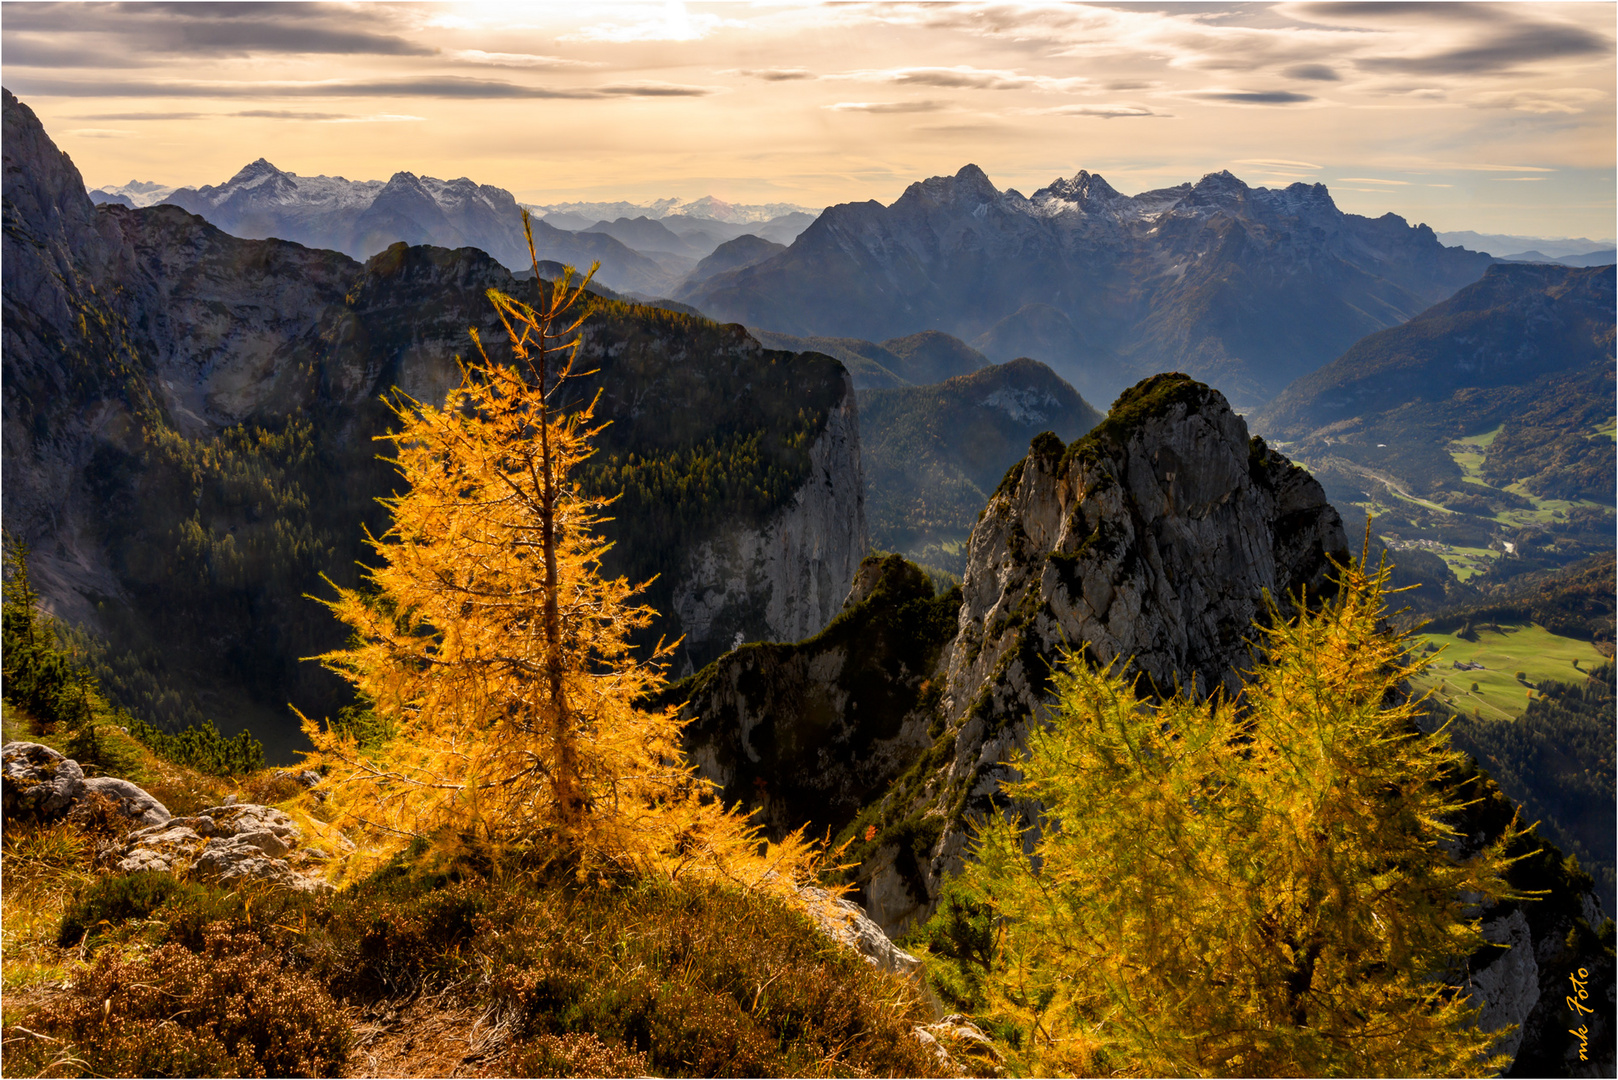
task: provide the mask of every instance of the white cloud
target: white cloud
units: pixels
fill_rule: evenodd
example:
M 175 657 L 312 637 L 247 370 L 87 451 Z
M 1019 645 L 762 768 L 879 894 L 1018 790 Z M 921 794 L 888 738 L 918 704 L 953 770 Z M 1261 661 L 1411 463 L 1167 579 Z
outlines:
M 1482 92 L 1471 95 L 1467 103 L 1476 108 L 1500 108 L 1539 114 L 1577 114 L 1583 112 L 1586 106 L 1607 99 L 1608 93 L 1591 87 L 1558 87 L 1554 88 L 1529 88 Z
M 450 59 L 486 66 L 521 68 L 550 69 L 568 67 L 598 67 L 603 65 L 598 63 L 547 55 L 520 53 L 494 52 L 472 49 L 454 51 L 447 54 Z
M 1244 164 L 1286 170 L 1300 169 L 1311 170 L 1320 170 L 1322 166 L 1306 162 L 1275 158 L 1257 158 L 1255 159 L 1239 159 L 1235 164 Z
M 873 114 L 900 114 L 938 111 L 947 107 L 947 103 L 931 100 L 883 102 L 841 102 L 825 106 L 825 109 L 836 112 L 855 112 Z
M 1067 105 L 1041 109 L 1015 110 L 1028 115 L 1090 117 L 1105 119 L 1157 117 L 1162 118 L 1172 118 L 1173 114 L 1159 111 L 1144 105 L 1124 103 L 1115 104 L 1083 104 Z
M 745 27 L 745 23 L 706 13 L 692 14 L 680 0 L 670 0 L 662 8 L 660 15 L 626 22 L 605 22 L 587 26 L 573 33 L 561 36 L 558 41 L 588 41 L 618 43 L 661 41 L 696 41 L 710 36 L 722 28 Z

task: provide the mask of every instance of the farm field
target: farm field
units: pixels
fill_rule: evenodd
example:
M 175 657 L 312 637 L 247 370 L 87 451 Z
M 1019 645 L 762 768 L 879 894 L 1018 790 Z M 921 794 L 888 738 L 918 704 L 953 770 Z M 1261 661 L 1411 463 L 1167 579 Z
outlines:
M 1478 713 L 1489 719 L 1517 718 L 1526 710 L 1530 689 L 1545 680 L 1575 682 L 1584 678 L 1582 673 L 1607 660 L 1590 642 L 1557 635 L 1537 625 L 1474 628 L 1477 641 L 1468 641 L 1452 633 L 1420 634 L 1416 637 L 1440 650 L 1432 667 L 1412 683 L 1417 692 L 1436 688 L 1439 697 L 1457 712 Z M 1455 670 L 1453 663 L 1482 663 L 1483 670 Z M 1518 671 L 1525 673 L 1526 685 L 1515 678 Z

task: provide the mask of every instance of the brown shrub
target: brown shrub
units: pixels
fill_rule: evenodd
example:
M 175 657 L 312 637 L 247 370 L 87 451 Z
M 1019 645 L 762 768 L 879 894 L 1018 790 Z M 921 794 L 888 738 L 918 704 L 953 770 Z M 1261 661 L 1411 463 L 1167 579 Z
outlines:
M 648 1075 L 647 1056 L 620 1045 L 612 1046 L 605 1044 L 593 1033 L 556 1035 L 544 1034 L 513 1050 L 501 1063 L 503 1075 L 510 1077 L 630 1077 Z
M 107 949 L 75 979 L 70 991 L 46 1003 L 5 1032 L 7 1074 L 174 1076 L 337 1076 L 347 1060 L 349 1028 L 325 989 L 306 976 L 292 972 L 255 934 L 231 933 L 221 927 L 207 933 L 200 953 L 171 942 L 145 955 L 121 955 Z

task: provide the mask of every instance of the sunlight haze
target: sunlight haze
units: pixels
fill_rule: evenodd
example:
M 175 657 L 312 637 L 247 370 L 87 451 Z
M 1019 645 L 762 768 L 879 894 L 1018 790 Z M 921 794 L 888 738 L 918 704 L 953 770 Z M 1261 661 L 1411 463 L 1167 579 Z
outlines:
M 977 163 L 1001 189 L 1033 190 L 1085 168 L 1127 193 L 1186 182 L 1225 168 L 1257 187 L 1324 182 L 1342 209 L 1373 216 L 1389 212 L 1441 229 L 1609 239 L 1614 234 L 1614 4 L 843 4 L 764 3 L 69 5 L 10 3 L 3 6 L 4 83 L 36 112 L 93 188 L 140 180 L 172 185 L 220 184 L 259 156 L 292 173 L 381 180 L 400 170 L 503 186 L 527 203 L 713 196 L 733 202 L 823 205 L 872 199 L 891 203 L 910 183 Z

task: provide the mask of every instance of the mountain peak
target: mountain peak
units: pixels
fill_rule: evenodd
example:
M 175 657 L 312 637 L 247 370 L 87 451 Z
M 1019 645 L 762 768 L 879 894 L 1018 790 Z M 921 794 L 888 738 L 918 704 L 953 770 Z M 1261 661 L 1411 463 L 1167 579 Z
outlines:
M 911 184 L 895 205 L 917 199 L 925 200 L 933 204 L 971 203 L 976 206 L 998 199 L 1001 194 L 981 168 L 969 163 L 961 168 L 954 176 L 937 176 Z
M 240 169 L 232 178 L 226 186 L 255 186 L 275 176 L 284 175 L 279 169 L 262 156 Z
M 1242 191 L 1250 190 L 1248 185 L 1226 169 L 1213 173 L 1205 174 L 1194 186 L 1193 190 L 1219 191 L 1223 190 Z
M 1082 168 L 1070 179 L 1059 178 L 1035 193 L 1035 197 L 1048 196 L 1067 202 L 1077 203 L 1093 201 L 1100 202 L 1110 202 L 1123 196 L 1098 174 L 1092 174 Z

